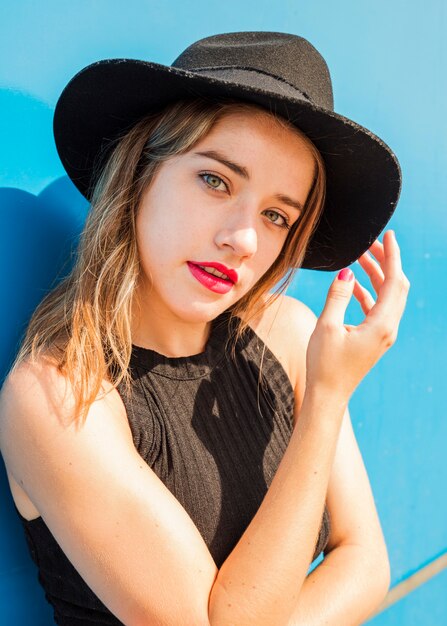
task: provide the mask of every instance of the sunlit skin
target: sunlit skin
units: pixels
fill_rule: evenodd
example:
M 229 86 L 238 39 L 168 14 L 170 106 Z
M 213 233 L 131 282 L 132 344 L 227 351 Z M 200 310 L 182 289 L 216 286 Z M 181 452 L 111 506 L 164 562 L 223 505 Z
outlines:
M 137 216 L 137 239 L 142 271 L 137 297 L 140 304 L 138 315 L 136 307 L 132 327 L 132 340 L 134 344 L 155 350 L 169 357 L 186 356 L 203 352 L 208 338 L 211 321 L 243 296 L 271 266 L 279 254 L 289 231 L 283 224 L 293 225 L 300 215 L 299 210 L 275 198 L 275 194 L 285 194 L 303 206 L 311 187 L 314 173 L 314 159 L 303 140 L 291 130 L 280 126 L 271 116 L 237 112 L 224 117 L 213 128 L 211 132 L 187 153 L 172 158 L 163 164 L 143 196 Z M 194 278 L 187 265 L 187 261 L 216 261 L 238 271 L 238 281 L 227 294 L 218 294 L 209 290 Z M 248 170 L 249 180 L 242 177 L 227 166 L 208 156 L 198 156 L 195 152 L 215 150 Z

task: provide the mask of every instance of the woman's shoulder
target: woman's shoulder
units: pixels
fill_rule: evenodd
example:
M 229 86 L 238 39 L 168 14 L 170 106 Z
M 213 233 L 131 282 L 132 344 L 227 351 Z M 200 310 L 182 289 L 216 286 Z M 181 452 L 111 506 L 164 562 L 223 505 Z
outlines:
M 28 474 L 27 459 L 40 449 L 48 451 L 52 449 L 61 451 L 68 437 L 75 436 L 80 430 L 73 426 L 74 395 L 69 382 L 51 358 L 42 356 L 33 361 L 26 359 L 19 363 L 6 377 L 0 392 L 0 449 L 4 462 L 14 502 L 22 515 L 29 520 L 35 518 L 38 512 L 22 485 L 20 478 Z M 132 437 L 123 403 L 118 393 L 107 380 L 103 380 L 103 391 L 94 402 L 95 410 L 90 412 L 83 425 L 85 440 L 88 436 L 88 430 L 92 429 L 92 437 L 97 435 L 96 429 L 92 427 L 91 420 L 103 419 L 103 427 L 107 424 L 131 443 Z
M 296 393 L 299 397 L 304 392 L 303 381 L 305 381 L 305 361 L 308 342 L 316 324 L 317 318 L 311 309 L 301 301 L 288 295 L 281 294 L 255 317 L 248 322 L 252 329 L 268 347 L 282 365 L 287 374 Z M 268 294 L 263 297 L 264 304 L 268 300 Z
M 75 403 L 75 394 L 69 379 L 52 355 L 44 353 L 32 360 L 30 357 L 25 358 L 10 371 L 3 384 L 0 393 L 0 408 L 2 416 L 6 416 L 14 403 L 20 403 L 24 405 L 38 403 L 46 403 L 51 411 L 59 419 L 61 427 L 66 427 L 70 425 Z M 113 390 L 113 386 L 107 379 L 103 379 L 100 391 L 95 402 L 106 396 L 119 397 L 118 394 L 111 394 L 107 393 Z M 0 419 L 0 426 L 5 421 Z M 114 407 L 113 401 L 109 406 Z

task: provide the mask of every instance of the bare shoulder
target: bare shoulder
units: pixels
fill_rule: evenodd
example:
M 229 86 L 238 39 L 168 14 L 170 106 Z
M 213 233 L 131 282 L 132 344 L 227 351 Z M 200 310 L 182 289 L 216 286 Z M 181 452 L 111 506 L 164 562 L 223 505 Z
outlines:
M 310 337 L 315 327 L 317 317 L 309 307 L 301 301 L 293 297 L 282 294 L 259 315 L 249 322 L 250 327 L 255 331 L 282 364 L 291 381 L 297 400 L 301 399 L 304 392 L 306 356 L 307 347 Z M 265 302 L 268 296 L 263 296 Z
M 74 394 L 68 380 L 50 360 L 42 358 L 33 363 L 23 361 L 19 367 L 7 376 L 0 393 L 0 446 L 4 443 L 8 433 L 22 427 L 31 428 L 37 428 L 39 432 L 45 432 L 46 428 L 63 433 L 75 428 L 73 417 L 74 405 Z M 110 421 L 130 433 L 127 420 L 123 419 L 125 415 L 125 409 L 119 394 L 107 380 L 103 380 L 101 390 L 93 404 L 95 409 L 92 414 L 103 414 L 108 417 Z M 88 428 L 86 420 L 84 428 Z
M 27 519 L 34 519 L 41 514 L 26 492 L 25 486 L 30 470 L 30 454 L 39 454 L 39 446 L 53 445 L 63 449 L 63 443 L 74 431 L 75 427 L 72 417 L 74 405 L 74 397 L 67 380 L 48 359 L 41 358 L 35 363 L 23 362 L 11 373 L 7 376 L 0 393 L 0 450 L 4 461 L 13 500 L 22 515 Z M 124 405 L 118 393 L 107 380 L 103 380 L 103 389 L 107 394 L 103 394 L 95 401 L 96 409 L 89 414 L 89 422 L 84 425 L 85 430 L 91 430 L 92 437 L 102 418 L 105 423 L 101 426 L 119 429 L 121 437 L 131 443 L 132 437 Z

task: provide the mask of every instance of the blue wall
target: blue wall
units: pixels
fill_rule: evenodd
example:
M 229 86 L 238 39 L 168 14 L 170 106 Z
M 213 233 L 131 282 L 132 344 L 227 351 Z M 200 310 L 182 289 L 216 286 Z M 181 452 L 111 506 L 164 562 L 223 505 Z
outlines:
M 0 4 L 0 274 L 2 299 L 0 333 L 0 377 L 5 373 L 26 320 L 56 276 L 58 269 L 69 267 L 69 255 L 85 217 L 86 203 L 65 176 L 52 139 L 52 114 L 59 92 L 76 71 L 97 59 L 111 57 L 144 58 L 169 65 L 190 42 L 217 32 L 244 30 L 269 30 L 295 33 L 307 37 L 327 58 L 334 84 L 336 110 L 361 123 L 385 139 L 400 158 L 404 178 L 401 199 L 389 226 L 395 229 L 401 247 L 404 270 L 412 286 L 396 344 L 373 369 L 354 394 L 350 406 L 353 424 L 371 481 L 390 556 L 393 586 L 446 550 L 447 528 L 445 443 L 447 432 L 443 386 L 447 350 L 445 280 L 447 157 L 446 6 L 443 0 L 430 0 L 423 3 L 379 0 L 315 0 L 311 1 L 272 0 L 205 0 L 167 2 L 86 0 L 69 3 L 19 0 Z M 0 624 L 30 624 L 42 626 L 52 623 L 51 612 L 38 585 L 1 464 L 0 473 Z M 372 620 L 373 626 L 447 624 L 446 570 Z M 302 300 L 320 314 L 333 273 L 301 271 L 288 293 Z M 346 323 L 359 324 L 363 317 L 354 297 L 348 309 Z M 361 266 L 353 264 L 357 277 L 370 288 Z

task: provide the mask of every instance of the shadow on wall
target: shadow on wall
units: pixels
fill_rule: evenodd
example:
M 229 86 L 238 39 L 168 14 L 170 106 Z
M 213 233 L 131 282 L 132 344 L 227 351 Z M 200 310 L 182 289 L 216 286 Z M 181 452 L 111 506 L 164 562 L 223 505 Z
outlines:
M 2 382 L 18 346 L 18 342 L 33 311 L 46 293 L 59 282 L 61 278 L 69 272 L 78 240 L 87 213 L 88 203 L 65 176 L 51 184 L 38 196 L 13 188 L 0 188 L 0 231 L 2 235 L 2 243 L 0 255 L 0 281 L 3 305 L 2 309 L 0 331 L 0 382 Z
M 8 372 L 18 348 L 20 340 L 33 311 L 48 291 L 55 286 L 71 269 L 80 233 L 84 224 L 89 205 L 66 176 L 52 183 L 37 196 L 15 188 L 0 188 L 0 231 L 2 239 L 0 250 L 1 321 L 0 326 L 0 386 Z M 28 553 L 22 528 L 14 508 L 2 458 L 0 470 L 0 624 L 25 623 L 45 626 L 49 623 L 49 607 L 45 600 L 43 591 L 37 583 L 37 570 Z M 11 599 L 28 598 L 26 603 L 11 602 Z

